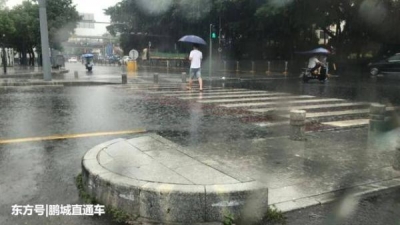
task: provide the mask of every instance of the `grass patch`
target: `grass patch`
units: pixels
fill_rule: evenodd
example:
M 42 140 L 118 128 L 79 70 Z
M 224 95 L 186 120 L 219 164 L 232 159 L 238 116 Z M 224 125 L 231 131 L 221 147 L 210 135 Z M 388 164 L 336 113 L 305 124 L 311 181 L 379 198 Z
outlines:
M 131 221 L 134 221 L 138 219 L 138 216 L 132 216 L 123 211 L 113 207 L 105 206 L 105 210 L 106 214 L 107 215 L 111 216 L 113 221 L 120 223 L 123 223 L 130 224 Z M 79 192 L 79 196 L 82 200 L 84 203 L 89 204 L 94 204 L 92 205 L 100 204 L 96 199 L 91 196 L 85 191 L 83 183 L 83 178 L 81 172 L 75 179 L 76 185 Z M 107 183 L 108 186 L 112 184 Z
M 279 210 L 273 205 L 270 207 L 269 207 L 265 215 L 265 219 L 268 223 L 277 224 L 285 225 L 286 223 L 286 218 L 283 213 Z
M 222 223 L 224 224 L 222 225 L 234 225 L 234 216 L 231 214 L 226 214 L 228 215 L 224 215 L 224 219 Z

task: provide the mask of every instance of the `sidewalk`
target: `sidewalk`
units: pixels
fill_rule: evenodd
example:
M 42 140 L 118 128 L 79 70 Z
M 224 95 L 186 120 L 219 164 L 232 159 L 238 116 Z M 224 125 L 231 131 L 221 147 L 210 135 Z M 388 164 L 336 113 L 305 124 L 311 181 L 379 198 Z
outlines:
M 308 133 L 308 141 L 291 141 L 282 130 L 282 136 L 256 139 L 237 139 L 226 142 L 219 140 L 209 140 L 205 143 L 189 144 L 186 137 L 178 137 L 164 133 L 161 139 L 150 133 L 128 140 L 127 144 L 115 146 L 115 151 L 111 148 L 102 147 L 110 153 L 98 155 L 98 163 L 103 165 L 105 180 L 99 182 L 104 184 L 111 183 L 111 189 L 105 188 L 96 194 L 106 197 L 108 192 L 113 193 L 114 185 L 125 185 L 134 183 L 136 197 L 142 199 L 141 190 L 145 190 L 147 196 L 136 209 L 142 215 L 163 221 L 178 218 L 173 210 L 169 216 L 161 209 L 172 204 L 169 200 L 178 199 L 185 206 L 183 210 L 192 210 L 193 199 L 186 199 L 184 192 L 193 197 L 194 189 L 183 191 L 176 183 L 204 185 L 206 202 L 205 217 L 189 218 L 193 222 L 212 222 L 223 214 L 208 217 L 208 207 L 217 204 L 222 211 L 227 210 L 233 213 L 237 212 L 238 206 L 247 202 L 245 197 L 230 192 L 223 184 L 245 184 L 249 182 L 256 182 L 268 188 L 268 204 L 285 213 L 330 203 L 342 198 L 349 197 L 364 198 L 388 190 L 400 187 L 400 172 L 392 168 L 399 129 L 376 136 L 369 136 L 367 129 L 354 129 L 350 131 Z M 208 196 L 207 185 L 217 185 L 221 203 Z M 150 207 L 142 202 L 159 202 L 161 208 L 141 211 L 140 207 Z M 133 143 L 134 140 L 148 139 L 151 137 L 159 140 L 148 142 L 141 141 Z M 250 196 L 254 188 L 248 187 L 240 192 L 251 193 L 244 196 Z M 115 183 L 116 174 L 126 176 Z M 166 175 L 167 170 L 163 167 L 171 168 L 171 175 Z M 86 175 L 89 183 L 95 176 Z M 152 176 L 143 176 L 143 169 Z M 162 197 L 151 194 L 153 191 L 159 193 Z M 165 138 L 174 140 L 169 145 Z M 172 175 L 181 174 L 172 180 Z M 172 196 L 164 200 L 163 195 Z M 219 175 L 210 180 L 214 173 Z M 95 156 L 88 153 L 94 161 Z M 140 154 L 131 154 L 141 150 Z M 158 161 L 157 166 L 151 161 Z M 99 199 L 106 204 L 107 200 Z

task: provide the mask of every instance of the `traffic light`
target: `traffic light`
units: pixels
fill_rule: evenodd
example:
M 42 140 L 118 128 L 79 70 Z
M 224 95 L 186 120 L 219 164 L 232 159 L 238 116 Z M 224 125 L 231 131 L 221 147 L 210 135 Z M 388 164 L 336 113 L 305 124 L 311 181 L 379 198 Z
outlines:
M 217 37 L 217 35 L 216 30 L 214 25 L 212 26 L 211 37 L 212 39 L 216 39 Z

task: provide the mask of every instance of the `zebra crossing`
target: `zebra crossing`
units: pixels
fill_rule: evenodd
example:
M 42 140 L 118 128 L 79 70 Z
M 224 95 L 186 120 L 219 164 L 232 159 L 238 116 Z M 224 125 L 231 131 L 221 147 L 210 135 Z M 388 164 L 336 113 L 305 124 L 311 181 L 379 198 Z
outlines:
M 191 90 L 185 90 L 185 86 L 174 84 L 166 84 L 154 86 L 154 84 L 144 84 L 131 88 L 134 90 L 141 90 L 151 95 L 173 98 L 183 101 L 187 101 L 196 102 L 222 110 L 226 110 L 227 114 L 233 111 L 242 112 L 234 116 L 241 118 L 248 118 L 252 117 L 257 118 L 257 121 L 247 120 L 248 122 L 258 127 L 272 127 L 289 125 L 290 111 L 294 109 L 299 110 L 304 110 L 307 112 L 306 117 L 308 123 L 318 123 L 324 126 L 340 129 L 366 126 L 369 122 L 369 109 L 370 103 L 364 102 L 352 102 L 344 99 L 334 98 L 325 98 L 309 95 L 295 95 L 288 93 L 259 90 L 254 90 L 239 88 L 223 88 L 205 87 L 203 92 L 199 92 L 196 86 Z M 387 107 L 387 111 L 397 110 L 397 107 Z

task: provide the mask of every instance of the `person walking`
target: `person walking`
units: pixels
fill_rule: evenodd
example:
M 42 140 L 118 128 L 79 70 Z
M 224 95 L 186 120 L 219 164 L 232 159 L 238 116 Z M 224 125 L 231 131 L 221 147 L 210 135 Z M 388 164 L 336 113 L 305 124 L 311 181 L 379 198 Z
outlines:
M 198 79 L 199 83 L 199 91 L 202 92 L 203 90 L 203 84 L 201 76 L 201 61 L 203 57 L 202 52 L 198 50 L 198 45 L 194 44 L 193 46 L 193 50 L 190 52 L 189 59 L 191 63 L 190 64 L 190 70 L 189 85 L 187 89 L 190 90 L 193 82 L 193 79 Z

